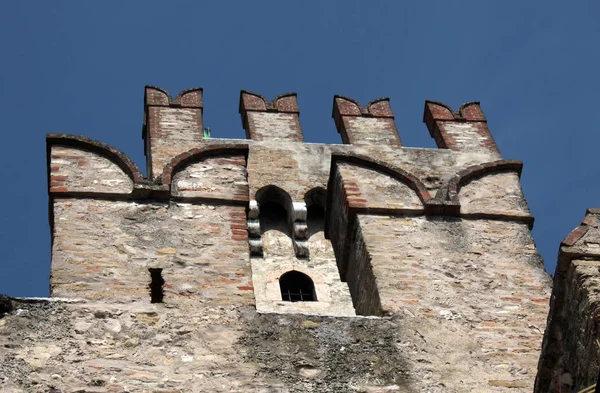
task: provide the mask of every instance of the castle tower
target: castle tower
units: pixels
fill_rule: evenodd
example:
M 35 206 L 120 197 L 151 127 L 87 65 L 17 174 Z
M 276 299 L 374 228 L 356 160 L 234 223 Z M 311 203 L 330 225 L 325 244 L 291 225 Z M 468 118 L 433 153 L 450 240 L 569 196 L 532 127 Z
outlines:
M 467 103 L 457 111 L 434 101 L 425 102 L 424 121 L 438 146 L 437 150 L 403 147 L 389 99 L 377 99 L 363 106 L 348 97 L 334 96 L 332 116 L 344 145 L 304 144 L 296 93 L 284 94 L 270 101 L 256 93 L 241 91 L 239 111 L 248 140 L 226 140 L 202 138 L 202 89 L 187 90 L 174 99 L 161 89 L 146 87 L 144 135 L 148 178 L 121 152 L 88 138 L 48 134 L 49 176 L 52 234 L 52 297 L 70 300 L 48 319 L 63 318 L 51 337 L 62 337 L 28 381 L 62 390 L 98 386 L 107 391 L 137 391 L 418 392 L 532 392 L 548 304 L 550 282 L 529 232 L 534 222 L 520 187 L 521 162 L 503 159 L 488 129 L 486 119 L 478 103 Z M 45 369 L 65 369 L 54 382 Z

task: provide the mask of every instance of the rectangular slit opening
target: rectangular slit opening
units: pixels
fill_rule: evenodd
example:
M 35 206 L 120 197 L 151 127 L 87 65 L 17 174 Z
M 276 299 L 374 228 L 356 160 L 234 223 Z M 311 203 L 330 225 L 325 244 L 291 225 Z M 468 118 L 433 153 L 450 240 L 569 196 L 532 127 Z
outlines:
M 149 286 L 151 299 L 151 303 L 163 303 L 164 294 L 163 290 L 163 286 L 165 282 L 162 276 L 162 268 L 149 268 L 151 279 Z

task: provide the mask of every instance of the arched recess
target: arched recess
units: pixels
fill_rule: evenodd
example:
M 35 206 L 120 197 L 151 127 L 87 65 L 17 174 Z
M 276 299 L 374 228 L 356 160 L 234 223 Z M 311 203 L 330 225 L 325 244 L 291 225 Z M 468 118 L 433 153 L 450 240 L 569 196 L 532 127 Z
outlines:
M 259 218 L 261 235 L 269 230 L 274 229 L 284 233 L 292 239 L 293 217 L 293 206 L 291 198 L 287 192 L 276 186 L 270 185 L 262 188 L 256 192 L 256 199 L 259 209 Z
M 172 195 L 176 197 L 191 198 L 201 198 L 248 202 L 248 194 L 247 173 L 246 169 L 248 148 L 247 144 L 218 144 L 215 145 L 192 149 L 175 157 L 165 167 L 159 181 L 170 186 Z
M 336 163 L 334 174 L 341 180 L 347 202 L 351 208 L 367 208 L 372 211 L 377 210 L 391 212 L 397 210 L 423 212 L 425 203 L 431 198 L 422 182 L 406 172 L 391 168 L 378 163 L 352 159 L 354 160 L 341 160 Z
M 63 134 L 48 134 L 46 138 L 47 146 L 48 181 L 51 193 L 62 192 L 115 194 L 130 194 L 134 188 L 134 184 L 143 181 L 143 176 L 133 161 L 122 152 L 108 145 L 85 137 Z
M 378 160 L 374 160 L 366 156 L 349 153 L 334 153 L 332 156 L 330 175 L 328 186 L 328 190 L 332 190 L 336 179 L 337 167 L 343 163 L 352 164 L 384 174 L 404 184 L 415 193 L 423 205 L 427 204 L 432 199 L 423 182 L 414 175 L 400 168 Z M 328 193 L 327 207 L 330 205 L 330 199 L 333 193 Z
M 307 210 L 307 238 L 309 238 L 313 235 L 321 231 L 324 231 L 325 219 L 326 191 L 323 187 L 317 187 L 310 190 L 306 193 L 304 198 Z
M 294 270 L 287 272 L 280 276 L 279 281 L 282 301 L 298 302 L 301 301 L 317 301 L 317 296 L 313 280 L 307 275 L 301 272 Z
M 446 199 L 461 205 L 461 215 L 482 215 L 532 218 L 526 201 L 522 192 L 519 178 L 523 163 L 519 161 L 500 160 L 469 167 L 459 172 L 449 181 L 446 192 Z M 443 191 L 440 191 L 440 196 L 443 197 Z

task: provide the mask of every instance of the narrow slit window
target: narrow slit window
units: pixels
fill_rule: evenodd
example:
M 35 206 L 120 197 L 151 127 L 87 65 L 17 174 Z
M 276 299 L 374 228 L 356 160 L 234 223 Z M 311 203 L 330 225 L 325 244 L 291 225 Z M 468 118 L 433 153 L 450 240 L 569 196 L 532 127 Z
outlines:
M 165 282 L 162 276 L 162 268 L 149 268 L 149 272 L 151 277 L 151 281 L 149 285 L 151 299 L 151 303 L 162 303 L 164 297 L 163 286 Z
M 314 284 L 311 278 L 305 274 L 297 271 L 291 271 L 282 275 L 279 280 L 282 298 L 283 301 L 297 302 L 308 301 L 317 301 Z

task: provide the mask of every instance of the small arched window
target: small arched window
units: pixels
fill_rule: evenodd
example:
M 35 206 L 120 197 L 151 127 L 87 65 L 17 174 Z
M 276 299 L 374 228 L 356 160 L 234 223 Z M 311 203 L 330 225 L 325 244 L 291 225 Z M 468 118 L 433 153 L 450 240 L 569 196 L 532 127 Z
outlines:
M 297 271 L 291 271 L 282 275 L 279 280 L 283 302 L 284 301 L 296 302 L 301 301 L 317 301 L 314 284 L 311 278 L 307 275 Z

